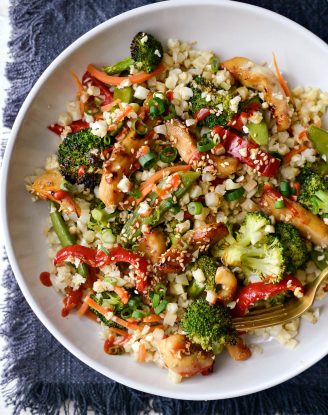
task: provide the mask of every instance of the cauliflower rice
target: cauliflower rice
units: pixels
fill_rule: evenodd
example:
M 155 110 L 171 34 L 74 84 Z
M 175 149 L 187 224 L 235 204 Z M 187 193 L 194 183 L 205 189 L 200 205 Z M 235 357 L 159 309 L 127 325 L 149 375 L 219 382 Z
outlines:
M 198 76 L 204 84 L 209 83 L 224 97 L 232 95 L 227 108 L 225 102 L 216 106 L 212 115 L 218 117 L 226 113 L 233 117 L 237 116 L 251 99 L 258 99 L 261 105 L 247 119 L 238 134 L 249 138 L 249 125 L 266 124 L 269 140 L 260 146 L 268 154 L 274 154 L 287 161 L 281 164 L 277 173 L 269 177 L 259 174 L 259 170 L 241 161 L 236 170 L 219 180 L 212 163 L 199 163 L 195 168 L 200 176 L 179 199 L 173 198 L 175 209 L 167 210 L 159 222 L 161 231 L 165 236 L 165 249 L 196 231 L 217 224 L 227 225 L 230 230 L 239 228 L 248 214 L 259 210 L 259 198 L 264 186 L 278 187 L 282 181 L 288 182 L 291 189 L 305 165 L 326 162 L 325 156 L 320 154 L 307 136 L 307 130 L 312 124 L 320 127 L 322 118 L 328 106 L 328 94 L 316 88 L 298 86 L 291 90 L 291 97 L 284 96 L 288 106 L 289 128 L 282 130 L 277 123 L 277 114 L 271 109 L 272 105 L 263 92 L 244 84 L 224 66 L 219 66 L 214 52 L 197 50 L 195 44 L 169 39 L 163 53 L 157 51 L 166 69 L 140 83 L 132 83 L 129 78 L 117 86 L 108 86 L 89 75 L 85 77 L 76 99 L 69 102 L 65 112 L 59 115 L 57 127 L 63 143 L 74 133 L 73 123 L 81 120 L 89 126 L 91 133 L 100 140 L 107 136 L 113 124 L 125 123 L 116 142 L 121 141 L 134 127 L 138 134 L 144 127 L 149 135 L 150 127 L 145 127 L 139 111 L 151 97 L 167 103 L 176 120 L 199 139 L 213 130 L 192 113 L 192 101 L 195 92 L 194 81 Z M 152 362 L 169 369 L 171 381 L 178 382 L 183 378 L 211 369 L 212 365 L 204 363 L 210 357 L 214 361 L 213 349 L 202 350 L 199 345 L 190 344 L 188 335 L 181 325 L 187 309 L 196 300 L 189 295 L 192 282 L 205 292 L 207 301 L 219 304 L 218 293 L 206 289 L 207 276 L 200 268 L 194 269 L 191 265 L 209 248 L 201 245 L 192 251 L 178 272 L 170 271 L 164 273 L 165 279 L 157 273 L 157 265 L 151 260 L 152 244 L 144 250 L 138 247 L 136 252 L 149 260 L 148 270 L 154 279 L 141 294 L 135 287 L 138 277 L 138 266 L 123 267 L 114 262 L 98 267 L 91 286 L 82 290 L 87 279 L 77 271 L 82 259 L 69 255 L 66 260 L 55 266 L 54 261 L 62 247 L 53 223 L 49 217 L 45 231 L 51 263 L 49 271 L 52 286 L 67 298 L 68 293 L 83 291 L 76 307 L 81 307 L 85 298 L 90 296 L 107 311 L 106 315 L 96 314 L 110 353 L 129 353 L 136 362 Z M 125 243 L 125 235 L 112 231 L 117 224 L 124 227 L 131 219 L 136 199 L 140 198 L 140 191 L 158 171 L 175 164 L 162 157 L 154 159 L 154 163 L 125 172 L 123 162 L 121 168 L 123 175 L 115 186 L 122 197 L 119 203 L 106 203 L 102 195 L 102 182 L 90 188 L 84 183 L 62 181 L 60 188 L 43 193 L 49 184 L 36 187 L 37 179 L 51 171 L 63 172 L 57 154 L 48 157 L 43 170 L 39 168 L 33 176 L 26 178 L 26 185 L 34 199 L 53 199 L 54 190 L 68 190 L 70 197 L 78 207 L 78 211 L 63 206 L 63 198 L 55 200 L 61 204 L 60 212 L 70 234 L 77 244 L 107 254 L 120 243 Z M 298 347 L 297 333 L 304 319 L 314 325 L 319 317 L 319 308 L 315 308 L 287 324 L 252 331 L 248 337 L 250 353 L 265 353 L 265 346 L 259 346 L 253 336 L 274 340 L 291 349 Z M 130 299 L 139 295 L 144 297 L 144 315 L 132 314 L 131 327 L 139 323 L 139 329 L 116 325 L 117 331 L 107 322 L 113 319 L 113 300 L 122 301 L 122 292 L 129 292 Z M 154 119 L 152 137 L 144 145 L 149 153 L 161 152 L 170 141 L 168 123 L 173 123 L 158 115 Z M 85 103 L 104 105 L 104 88 L 115 97 L 115 90 L 129 90 L 132 96 L 128 103 L 121 100 L 117 106 L 97 112 L 87 111 Z M 216 265 L 224 265 L 238 281 L 239 285 L 256 283 L 266 278 L 257 275 L 243 276 L 242 265 L 228 265 L 220 256 Z M 320 270 L 313 260 L 308 260 L 294 275 L 303 285 L 319 276 Z M 169 357 L 160 346 L 161 342 L 177 334 L 183 335 L 184 348 L 180 357 L 178 349 Z M 205 360 L 193 373 L 182 371 L 176 360 L 190 358 L 197 352 L 200 361 Z M 115 161 L 103 155 L 103 149 L 95 148 L 89 153 L 105 164 L 96 173 L 105 175 L 106 165 Z M 164 308 L 156 314 L 154 304 L 155 284 L 165 284 L 164 296 L 158 290 Z M 220 138 L 212 133 L 210 140 L 214 141 L 217 157 L 228 156 Z M 146 196 L 139 206 L 139 215 L 148 216 L 152 211 L 152 201 Z M 269 215 L 269 223 L 263 231 L 265 235 L 274 235 L 277 219 L 273 215 Z M 133 239 L 129 249 L 134 248 L 142 236 L 149 234 L 151 227 L 142 223 L 140 237 Z M 223 301 L 223 305 L 233 311 L 238 301 L 236 292 L 228 301 Z M 209 103 L 214 102 L 212 92 L 205 88 L 201 98 Z M 173 194 L 174 184 L 168 181 L 164 201 Z M 95 208 L 107 219 L 105 228 L 95 216 Z M 152 322 L 147 325 L 147 314 L 158 316 L 158 327 Z M 131 65 L 129 71 L 132 76 L 141 71 L 136 65 Z M 226 196 L 240 191 L 242 196 L 234 200 Z M 325 287 L 320 288 L 318 300 L 325 296 Z M 324 251 L 314 243 L 312 249 L 322 253 L 324 259 Z M 88 166 L 80 166 L 83 177 Z M 138 148 L 140 162 L 147 152 L 143 154 Z M 186 163 L 179 148 L 181 160 L 178 164 Z M 152 191 L 159 191 L 154 181 Z M 110 145 L 117 145 L 112 136 Z M 123 200 L 130 200 L 131 205 L 124 204 Z M 169 268 L 171 258 L 165 257 Z M 105 203 L 100 209 L 99 198 Z M 192 205 L 197 211 L 190 214 Z M 262 236 L 253 245 L 260 244 Z M 137 190 L 137 197 L 133 196 L 133 190 Z M 165 254 L 161 253 L 161 266 Z M 131 149 L 131 159 L 136 154 Z M 52 212 L 59 212 L 55 205 Z

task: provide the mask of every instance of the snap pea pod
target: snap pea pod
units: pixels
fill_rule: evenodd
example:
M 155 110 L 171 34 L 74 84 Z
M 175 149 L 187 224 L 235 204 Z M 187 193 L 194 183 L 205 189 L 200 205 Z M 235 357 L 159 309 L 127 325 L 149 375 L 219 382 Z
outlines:
M 263 119 L 260 123 L 256 124 L 252 122 L 247 123 L 247 127 L 249 131 L 249 134 L 254 141 L 255 142 L 260 145 L 267 145 L 269 140 L 268 128 L 266 123 Z
M 321 128 L 312 125 L 308 128 L 307 132 L 310 139 L 316 149 L 321 156 L 326 156 L 326 157 L 328 161 L 328 131 L 325 130 Z
M 324 270 L 328 265 L 328 250 L 326 250 L 322 252 L 314 250 L 312 250 L 311 254 L 311 258 L 319 269 L 322 270 Z
M 74 245 L 76 242 L 76 238 L 69 231 L 67 225 L 61 215 L 58 211 L 55 202 L 50 202 L 51 211 L 50 212 L 50 218 L 54 229 L 60 242 L 63 247 Z M 84 277 L 87 277 L 89 273 L 88 266 L 85 264 L 79 264 L 78 269 L 77 267 L 77 272 Z
M 124 246 L 128 246 L 135 242 L 142 232 L 141 229 L 143 225 L 156 226 L 160 221 L 164 214 L 185 194 L 200 176 L 200 172 L 187 171 L 189 172 L 179 172 L 181 182 L 178 188 L 175 192 L 172 192 L 172 198 L 165 199 L 160 202 L 159 205 L 152 209 L 151 214 L 144 218 L 142 218 L 138 212 L 139 208 L 136 208 L 130 219 L 125 224 L 121 233 L 121 241 Z M 151 203 L 155 201 L 158 195 L 154 192 L 151 195 Z M 159 184 L 159 188 L 165 181 L 165 180 Z
M 132 102 L 134 90 L 133 89 L 131 86 L 126 86 L 128 87 L 119 88 L 115 88 L 114 91 L 113 96 L 114 100 L 119 99 L 123 102 L 128 103 Z

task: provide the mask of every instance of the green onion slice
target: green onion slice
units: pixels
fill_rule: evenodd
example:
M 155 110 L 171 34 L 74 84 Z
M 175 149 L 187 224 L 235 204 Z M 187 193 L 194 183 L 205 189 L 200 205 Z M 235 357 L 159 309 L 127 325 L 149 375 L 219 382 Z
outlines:
M 233 201 L 240 199 L 244 194 L 245 192 L 245 188 L 243 187 L 242 187 L 226 192 L 224 195 L 225 200 L 230 201 L 230 202 Z
M 210 150 L 215 147 L 215 144 L 213 140 L 207 136 L 203 136 L 200 141 L 197 142 L 197 147 L 200 152 L 205 152 Z
M 167 300 L 162 300 L 157 307 L 154 308 L 155 315 L 156 313 L 157 315 L 161 313 L 166 309 L 168 302 Z
M 285 204 L 283 200 L 277 200 L 276 202 L 275 200 L 274 206 L 276 209 L 280 209 L 285 207 Z
M 151 151 L 146 154 L 142 156 L 139 158 L 139 162 L 144 169 L 148 169 L 150 168 L 155 164 L 156 160 L 156 154 Z
M 152 304 L 153 308 L 156 308 L 159 304 L 160 303 L 161 297 L 158 293 L 154 293 L 153 297 L 152 298 Z
M 198 215 L 202 213 L 203 207 L 202 203 L 198 202 L 190 202 L 188 205 L 188 212 L 192 215 Z
M 148 132 L 148 128 L 146 124 L 139 118 L 137 118 L 132 121 L 131 127 L 139 136 L 143 136 L 147 134 Z
M 127 319 L 131 317 L 133 312 L 132 311 L 130 308 L 124 308 L 121 312 L 120 314 L 123 319 Z
M 174 162 L 177 157 L 178 153 L 177 149 L 173 147 L 167 147 L 163 149 L 160 154 L 160 159 L 162 162 L 169 163 Z
M 291 192 L 290 186 L 288 182 L 286 181 L 284 181 L 280 183 L 279 188 L 279 189 L 281 193 L 282 194 L 287 197 L 289 197 L 289 196 Z

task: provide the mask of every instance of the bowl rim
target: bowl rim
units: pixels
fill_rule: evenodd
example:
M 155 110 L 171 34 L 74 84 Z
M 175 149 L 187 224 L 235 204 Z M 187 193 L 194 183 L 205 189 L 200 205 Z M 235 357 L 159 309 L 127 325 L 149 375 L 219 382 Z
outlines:
M 302 35 L 316 43 L 322 49 L 324 53 L 328 53 L 328 46 L 324 41 L 307 29 L 290 19 L 279 14 L 261 7 L 234 1 L 201 0 L 171 0 L 142 6 L 125 12 L 110 19 L 98 25 L 81 36 L 60 53 L 45 70 L 38 79 L 25 99 L 19 111 L 12 128 L 3 157 L 1 180 L 0 208 L 1 220 L 3 228 L 4 242 L 10 264 L 12 268 L 17 282 L 25 298 L 35 314 L 52 335 L 70 352 L 76 357 L 91 368 L 105 376 L 111 379 L 134 389 L 160 396 L 178 399 L 191 400 L 182 394 L 177 386 L 176 391 L 166 393 L 156 386 L 149 386 L 141 385 L 133 380 L 112 371 L 109 366 L 105 371 L 103 365 L 94 360 L 64 337 L 37 305 L 25 281 L 15 256 L 14 249 L 10 236 L 8 222 L 8 215 L 6 199 L 9 168 L 16 140 L 23 121 L 27 111 L 35 97 L 53 71 L 72 53 L 87 41 L 113 25 L 120 23 L 134 16 L 142 15 L 145 11 L 167 9 L 199 5 L 203 7 L 210 6 L 222 7 L 234 10 L 246 10 L 293 27 Z M 324 349 L 304 365 L 279 377 L 269 379 L 260 386 L 246 386 L 233 393 L 221 393 L 209 392 L 198 396 L 196 391 L 192 400 L 209 400 L 233 398 L 261 391 L 279 384 L 303 372 L 328 354 L 328 344 Z

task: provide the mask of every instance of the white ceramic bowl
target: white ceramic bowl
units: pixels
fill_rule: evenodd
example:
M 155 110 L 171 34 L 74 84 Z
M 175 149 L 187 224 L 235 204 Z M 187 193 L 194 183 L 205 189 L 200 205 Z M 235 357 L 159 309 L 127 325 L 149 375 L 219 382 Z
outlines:
M 56 151 L 59 139 L 47 130 L 46 126 L 55 121 L 75 91 L 69 72 L 70 67 L 81 75 L 90 61 L 99 66 L 114 62 L 127 54 L 130 39 L 139 30 L 152 32 L 163 40 L 174 37 L 186 41 L 198 40 L 198 48 L 213 49 L 220 57 L 246 56 L 259 62 L 270 61 L 272 50 L 276 53 L 280 66 L 291 85 L 311 85 L 328 90 L 328 79 L 326 75 L 328 64 L 328 46 L 308 31 L 290 20 L 263 9 L 236 2 L 200 1 L 185 1 L 160 3 L 130 11 L 96 27 L 71 45 L 45 71 L 33 88 L 23 105 L 15 122 L 5 156 L 1 189 L 2 216 L 7 252 L 18 282 L 28 302 L 38 317 L 56 338 L 73 354 L 94 369 L 115 380 L 136 389 L 159 395 L 175 398 L 195 400 L 207 400 L 241 396 L 273 386 L 298 374 L 326 355 L 328 348 L 328 321 L 327 302 L 321 303 L 322 315 L 316 325 L 302 323 L 299 346 L 293 350 L 285 349 L 275 341 L 262 342 L 264 352 L 244 362 L 234 362 L 224 354 L 218 357 L 213 375 L 207 377 L 197 376 L 178 385 L 171 384 L 167 377 L 167 371 L 150 364 L 137 364 L 128 356 L 112 357 L 103 353 L 103 343 L 93 322 L 73 315 L 66 319 L 60 316 L 61 296 L 39 284 L 38 274 L 48 268 L 47 247 L 42 231 L 48 214 L 48 203 L 33 203 L 24 188 L 24 177 L 31 174 L 36 167 L 43 166 L 46 156 Z

